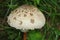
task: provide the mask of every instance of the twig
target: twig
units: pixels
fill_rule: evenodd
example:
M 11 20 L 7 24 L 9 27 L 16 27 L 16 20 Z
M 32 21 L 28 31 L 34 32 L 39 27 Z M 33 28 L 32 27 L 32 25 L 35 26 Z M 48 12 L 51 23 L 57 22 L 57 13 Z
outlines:
M 7 16 L 9 12 L 10 8 L 6 11 L 8 12 L 6 13 L 2 23 L 3 25 L 5 23 Z
M 10 7 L 9 7 L 6 14 L 5 15 L 5 16 L 2 23 L 3 25 L 5 22 L 10 9 Z M 11 0 L 10 5 L 12 5 L 12 0 Z M 8 5 L 9 5 L 9 4 L 8 3 Z

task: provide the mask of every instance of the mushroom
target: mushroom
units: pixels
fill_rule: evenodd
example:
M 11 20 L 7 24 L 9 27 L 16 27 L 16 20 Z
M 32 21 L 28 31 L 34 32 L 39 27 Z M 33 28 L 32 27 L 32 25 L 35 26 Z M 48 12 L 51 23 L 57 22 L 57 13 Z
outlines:
M 23 5 L 21 6 L 16 9 L 12 11 L 11 12 L 9 16 L 8 15 L 8 20 L 7 21 L 10 26 L 15 28 L 18 29 L 20 29 L 23 33 L 24 31 L 24 40 L 26 40 L 26 32 L 29 30 L 40 29 L 44 26 L 45 22 L 45 18 L 42 12 L 36 7 L 32 5 Z

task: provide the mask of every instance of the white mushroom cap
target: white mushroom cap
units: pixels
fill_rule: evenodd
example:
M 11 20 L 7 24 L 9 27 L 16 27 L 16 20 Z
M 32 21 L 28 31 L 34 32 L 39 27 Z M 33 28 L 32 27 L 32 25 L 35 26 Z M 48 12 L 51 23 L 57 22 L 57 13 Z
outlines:
M 8 17 L 8 20 L 7 21 L 9 25 L 17 29 L 19 29 L 23 31 L 26 31 L 30 29 L 32 30 L 36 29 L 40 29 L 44 26 L 45 22 L 45 18 L 41 11 L 37 8 L 31 5 L 23 5 L 21 6 L 16 9 L 12 11 Z

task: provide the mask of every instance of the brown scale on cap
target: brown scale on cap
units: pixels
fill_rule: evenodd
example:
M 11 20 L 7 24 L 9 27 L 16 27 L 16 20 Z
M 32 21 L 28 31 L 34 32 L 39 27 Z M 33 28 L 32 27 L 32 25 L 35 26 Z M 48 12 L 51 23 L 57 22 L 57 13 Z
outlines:
M 24 18 L 25 17 L 28 15 L 24 14 Z
M 34 14 L 30 13 L 31 16 L 34 16 L 32 15 Z
M 17 15 L 20 17 L 21 15 L 22 14 Z
M 16 20 L 16 17 L 12 18 L 15 20 Z
M 31 19 L 31 23 L 34 23 L 34 19 Z
M 22 25 L 23 22 L 21 20 L 19 24 Z
M 17 10 L 14 11 L 17 12 Z
M 19 11 L 18 11 L 17 14 L 21 12 Z
M 24 10 L 21 11 L 24 12 Z
M 28 13 L 26 10 L 25 13 Z
M 20 13 L 20 10 L 19 11 Z
M 32 9 L 32 13 L 33 12 L 37 9 Z

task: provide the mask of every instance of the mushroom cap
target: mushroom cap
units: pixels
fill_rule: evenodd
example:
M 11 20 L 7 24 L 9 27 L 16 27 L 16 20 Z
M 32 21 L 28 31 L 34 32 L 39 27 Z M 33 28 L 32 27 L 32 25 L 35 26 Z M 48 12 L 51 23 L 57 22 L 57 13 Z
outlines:
M 29 29 L 32 30 L 36 29 L 40 29 L 44 26 L 45 22 L 45 18 L 42 12 L 36 7 L 32 5 L 23 5 L 19 7 L 12 11 L 11 12 L 9 16 L 8 15 L 8 20 L 7 21 L 10 26 L 15 28 L 18 29 L 22 30 L 23 32 L 29 30 Z

